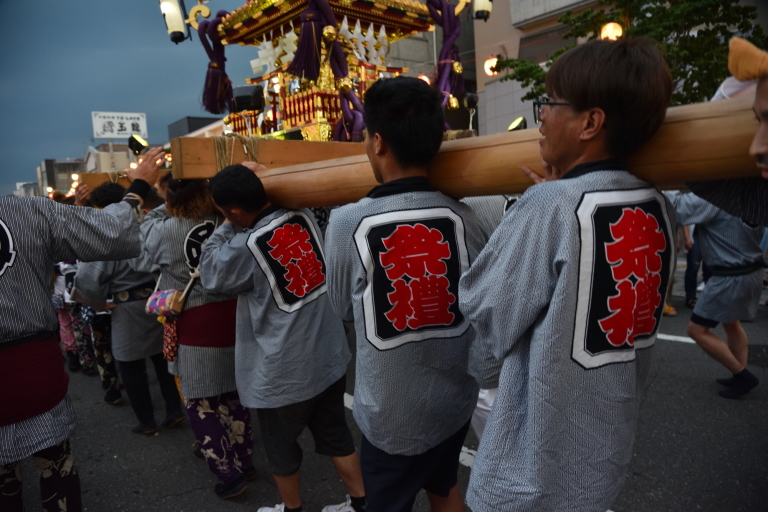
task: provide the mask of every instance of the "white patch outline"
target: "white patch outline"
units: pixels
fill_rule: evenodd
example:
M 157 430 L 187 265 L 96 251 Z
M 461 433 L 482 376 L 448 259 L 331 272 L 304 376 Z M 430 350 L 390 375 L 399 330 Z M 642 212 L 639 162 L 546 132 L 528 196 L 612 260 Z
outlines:
M 269 223 L 251 234 L 248 239 L 247 245 L 259 264 L 264 273 L 269 281 L 273 296 L 279 309 L 287 313 L 291 313 L 300 309 L 305 305 L 315 300 L 327 291 L 327 265 L 323 284 L 313 290 L 298 301 L 290 305 L 285 302 L 274 275 L 271 268 L 268 263 L 265 256 L 255 241 L 262 235 L 275 229 L 281 224 L 296 216 L 299 216 L 305 219 L 311 231 L 310 233 L 319 249 L 324 262 L 326 261 L 324 250 L 314 224 L 306 214 L 300 211 L 289 211 L 281 216 L 274 219 Z
M 591 309 L 592 290 L 594 277 L 594 213 L 598 207 L 615 206 L 631 207 L 650 200 L 656 200 L 659 204 L 664 217 L 667 233 L 673 236 L 666 202 L 661 192 L 654 188 L 641 188 L 643 189 L 604 191 L 585 193 L 576 213 L 580 226 L 580 240 L 581 244 L 579 268 L 577 305 L 572 344 L 572 358 L 585 369 L 592 369 L 614 363 L 623 363 L 635 360 L 637 350 L 648 348 L 654 345 L 656 341 L 661 319 L 657 322 L 653 334 L 635 338 L 633 345 L 623 349 L 617 349 L 595 355 L 589 353 L 586 349 L 587 320 Z M 670 269 L 674 269 L 675 250 L 670 250 Z
M 191 263 L 187 255 L 187 244 L 189 243 L 192 232 L 201 227 L 210 224 L 212 228 L 211 232 L 206 239 L 201 245 L 200 250 L 200 254 L 197 259 L 200 259 L 207 241 L 216 229 L 217 223 L 211 220 L 206 220 L 192 227 L 187 233 L 184 243 L 184 253 L 185 261 L 188 267 L 192 269 L 196 268 Z
M 451 328 L 409 332 L 394 337 L 386 341 L 376 335 L 376 319 L 372 287 L 373 272 L 375 267 L 372 252 L 368 243 L 367 236 L 371 229 L 380 225 L 401 222 L 409 222 L 448 218 L 453 221 L 460 265 L 462 275 L 469 269 L 469 258 L 465 240 L 464 225 L 463 219 L 449 208 L 445 207 L 431 208 L 388 212 L 364 218 L 356 230 L 354 236 L 359 255 L 366 272 L 366 285 L 363 295 L 363 304 L 366 332 L 366 338 L 373 346 L 382 351 L 396 348 L 404 344 L 434 338 L 447 338 L 461 336 L 468 329 L 470 324 L 465 316 L 460 324 Z
M 8 240 L 8 244 L 9 244 L 7 249 L 11 256 L 9 262 L 3 264 L 2 268 L 0 268 L 0 276 L 4 275 L 4 274 L 8 268 L 12 267 L 15 261 L 17 252 L 14 248 L 14 242 L 10 230 L 3 220 L 0 219 L 0 226 L 4 230 Z

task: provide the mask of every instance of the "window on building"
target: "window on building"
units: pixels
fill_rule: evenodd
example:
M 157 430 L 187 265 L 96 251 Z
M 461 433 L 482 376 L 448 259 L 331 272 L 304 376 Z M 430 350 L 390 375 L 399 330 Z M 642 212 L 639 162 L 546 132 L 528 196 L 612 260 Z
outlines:
M 518 58 L 532 61 L 541 64 L 546 63 L 554 52 L 564 46 L 569 45 L 575 42 L 575 38 L 570 38 L 564 39 L 564 35 L 569 31 L 569 27 L 565 26 L 559 26 L 544 31 L 521 38 Z

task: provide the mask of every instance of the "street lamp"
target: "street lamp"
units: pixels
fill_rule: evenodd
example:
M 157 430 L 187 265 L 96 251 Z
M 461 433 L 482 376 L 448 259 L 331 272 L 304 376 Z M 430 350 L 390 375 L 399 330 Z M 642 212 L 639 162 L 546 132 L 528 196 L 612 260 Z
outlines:
M 159 0 L 160 8 L 164 18 L 168 33 L 172 42 L 177 44 L 182 41 L 191 36 L 186 23 L 187 13 L 183 0 Z
M 601 40 L 608 40 L 615 41 L 622 36 L 623 32 L 621 25 L 615 22 L 611 22 L 604 25 L 601 29 L 600 36 Z
M 527 127 L 527 121 L 525 117 L 521 116 L 514 120 L 508 127 L 508 131 L 525 130 Z

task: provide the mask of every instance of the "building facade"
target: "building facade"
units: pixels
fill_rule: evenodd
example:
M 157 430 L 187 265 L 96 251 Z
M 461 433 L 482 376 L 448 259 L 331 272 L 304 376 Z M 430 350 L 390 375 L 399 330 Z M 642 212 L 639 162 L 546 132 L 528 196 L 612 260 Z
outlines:
M 52 191 L 60 191 L 66 193 L 70 190 L 73 180 L 72 175 L 80 173 L 83 166 L 83 159 L 67 159 L 63 160 L 45 159 L 41 163 L 36 169 L 37 177 L 37 187 L 39 195 L 44 195 Z

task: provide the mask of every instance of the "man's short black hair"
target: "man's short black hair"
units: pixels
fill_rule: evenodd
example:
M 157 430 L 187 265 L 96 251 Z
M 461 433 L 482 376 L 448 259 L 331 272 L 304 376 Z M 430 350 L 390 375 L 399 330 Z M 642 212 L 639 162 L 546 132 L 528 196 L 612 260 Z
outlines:
M 103 208 L 111 204 L 117 203 L 121 201 L 125 195 L 126 189 L 118 183 L 107 182 L 93 189 L 90 193 L 89 201 L 94 207 Z
M 147 193 L 144 198 L 143 203 L 143 208 L 147 210 L 151 210 L 156 208 L 160 206 L 165 202 L 163 198 L 159 195 L 156 188 L 152 187 Z
M 442 95 L 423 81 L 412 77 L 398 77 L 391 79 L 381 79 L 374 83 L 365 94 L 363 115 L 368 137 L 378 133 L 391 149 L 397 162 L 404 168 L 429 166 L 440 148 L 445 127 L 442 105 Z
M 594 108 L 601 108 L 606 114 L 604 127 L 607 131 L 606 151 L 614 157 L 626 157 L 644 145 L 657 131 L 665 117 L 672 93 L 672 80 L 670 71 L 663 56 L 649 39 L 630 39 L 592 41 L 576 47 L 566 52 L 555 61 L 547 73 L 546 92 L 572 104 L 575 109 L 581 112 Z
M 209 180 L 209 189 L 212 197 L 217 206 L 228 209 L 237 208 L 249 213 L 257 212 L 265 206 L 268 200 L 261 181 L 255 173 L 243 165 L 237 164 L 225 168 Z

